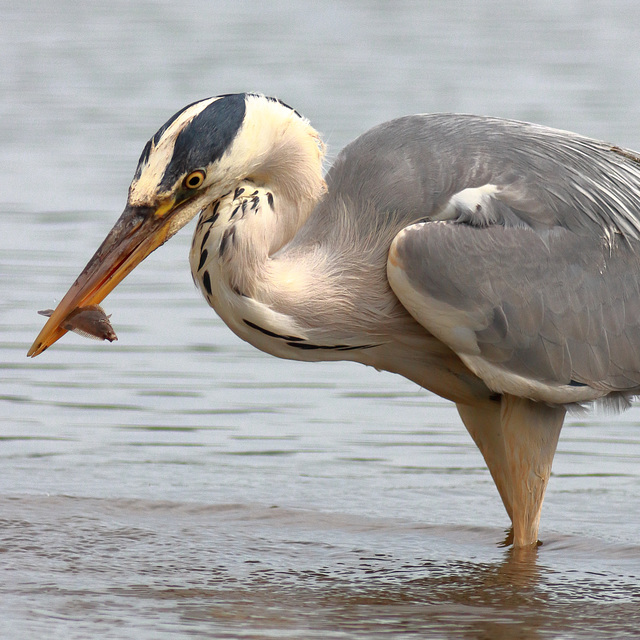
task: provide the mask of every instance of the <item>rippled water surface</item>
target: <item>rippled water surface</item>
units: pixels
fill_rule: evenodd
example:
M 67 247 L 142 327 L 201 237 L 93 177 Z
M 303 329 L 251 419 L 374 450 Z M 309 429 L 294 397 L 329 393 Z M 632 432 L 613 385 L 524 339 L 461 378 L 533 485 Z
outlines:
M 540 549 L 519 555 L 499 545 L 508 521 L 484 464 L 450 404 L 400 378 L 344 363 L 304 364 L 275 360 L 238 341 L 199 297 L 192 284 L 187 261 L 191 226 L 143 263 L 105 302 L 120 341 L 101 344 L 70 334 L 34 361 L 24 355 L 44 321 L 35 311 L 55 305 L 122 210 L 131 173 L 146 139 L 181 105 L 212 94 L 251 89 L 277 95 L 307 115 L 328 140 L 332 154 L 366 128 L 394 116 L 417 111 L 466 111 L 534 120 L 640 149 L 637 29 L 640 7 L 636 1 L 611 3 L 533 2 L 520 9 L 511 2 L 328 2 L 316 7 L 303 2 L 142 2 L 78 3 L 66 1 L 0 4 L 0 638 L 404 638 L 634 638 L 640 625 L 640 414 L 570 416 L 563 431 L 543 512 Z

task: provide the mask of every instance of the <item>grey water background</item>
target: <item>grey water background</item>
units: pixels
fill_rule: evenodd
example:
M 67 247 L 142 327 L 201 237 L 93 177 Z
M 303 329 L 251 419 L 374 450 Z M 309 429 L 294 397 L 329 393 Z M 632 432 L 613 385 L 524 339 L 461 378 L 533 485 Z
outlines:
M 120 340 L 110 345 L 69 334 L 35 361 L 24 356 L 44 320 L 35 312 L 58 302 L 120 213 L 143 144 L 172 113 L 193 100 L 221 93 L 250 90 L 276 95 L 309 117 L 328 142 L 331 155 L 370 126 L 405 113 L 432 111 L 469 112 L 531 120 L 640 149 L 640 51 L 637 46 L 640 6 L 638 2 L 494 1 L 174 2 L 0 1 L 0 638 L 405 638 L 634 638 L 640 631 L 640 413 L 572 415 L 563 430 L 543 513 L 540 548 L 536 554 L 515 554 L 499 545 L 508 521 L 489 475 L 452 405 L 398 377 L 346 363 L 306 364 L 275 360 L 238 341 L 201 299 L 191 283 L 187 258 L 191 226 L 145 261 L 105 302 Z

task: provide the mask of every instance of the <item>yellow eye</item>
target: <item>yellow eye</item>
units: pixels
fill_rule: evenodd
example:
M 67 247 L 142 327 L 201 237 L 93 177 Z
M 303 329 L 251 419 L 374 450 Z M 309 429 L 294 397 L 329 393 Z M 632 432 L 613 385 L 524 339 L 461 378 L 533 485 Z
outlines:
M 190 173 L 184 178 L 183 183 L 183 187 L 187 189 L 195 189 L 201 186 L 205 179 L 206 175 L 204 170 L 199 169 Z

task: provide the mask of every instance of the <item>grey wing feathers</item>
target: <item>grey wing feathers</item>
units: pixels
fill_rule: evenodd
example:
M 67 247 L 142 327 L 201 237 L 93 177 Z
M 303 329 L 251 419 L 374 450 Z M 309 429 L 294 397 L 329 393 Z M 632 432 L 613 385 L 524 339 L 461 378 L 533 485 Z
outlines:
M 390 281 L 401 302 L 423 326 L 449 345 L 492 389 L 556 403 L 589 401 L 615 391 L 631 395 L 640 388 L 640 268 L 638 246 L 622 240 L 612 246 L 598 238 L 586 241 L 584 237 L 558 227 L 542 233 L 527 227 L 490 226 L 482 227 L 446 222 L 428 222 L 410 226 L 398 235 L 392 247 L 388 268 Z
M 368 200 L 380 211 L 394 211 L 406 214 L 407 224 L 420 218 L 450 219 L 452 198 L 466 189 L 476 189 L 491 185 L 499 189 L 492 203 L 493 210 L 484 221 L 460 209 L 459 216 L 467 216 L 470 224 L 524 224 L 538 229 L 559 225 L 579 233 L 621 233 L 627 237 L 640 239 L 640 156 L 616 146 L 570 133 L 532 124 L 486 117 L 449 114 L 406 116 L 374 128 L 343 149 L 327 176 L 328 189 L 354 201 Z
M 390 284 L 401 302 L 424 327 L 450 346 L 490 388 L 555 403 L 588 401 L 615 392 L 630 395 L 640 391 L 640 158 L 636 153 L 576 135 L 531 124 L 472 116 L 436 115 L 404 118 L 373 131 L 355 143 L 361 154 L 377 144 L 391 147 L 395 166 L 405 166 L 404 182 L 385 183 L 381 170 L 371 191 L 385 191 L 400 211 L 413 209 L 413 217 L 392 243 L 387 267 Z M 380 195 L 379 208 L 390 207 Z M 416 200 L 423 202 L 419 213 Z

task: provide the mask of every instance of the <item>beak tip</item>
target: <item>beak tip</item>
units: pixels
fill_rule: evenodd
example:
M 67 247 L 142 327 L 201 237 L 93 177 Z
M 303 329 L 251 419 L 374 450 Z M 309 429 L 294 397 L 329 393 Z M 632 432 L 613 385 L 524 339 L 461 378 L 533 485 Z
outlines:
M 45 332 L 46 325 L 45 327 L 27 352 L 27 357 L 33 358 L 43 353 L 46 349 L 57 341 L 66 331 L 58 326 L 54 332 Z
M 31 358 L 35 357 L 41 353 L 44 349 L 41 348 L 41 343 L 34 343 L 31 347 L 27 353 L 27 357 L 31 357 Z

